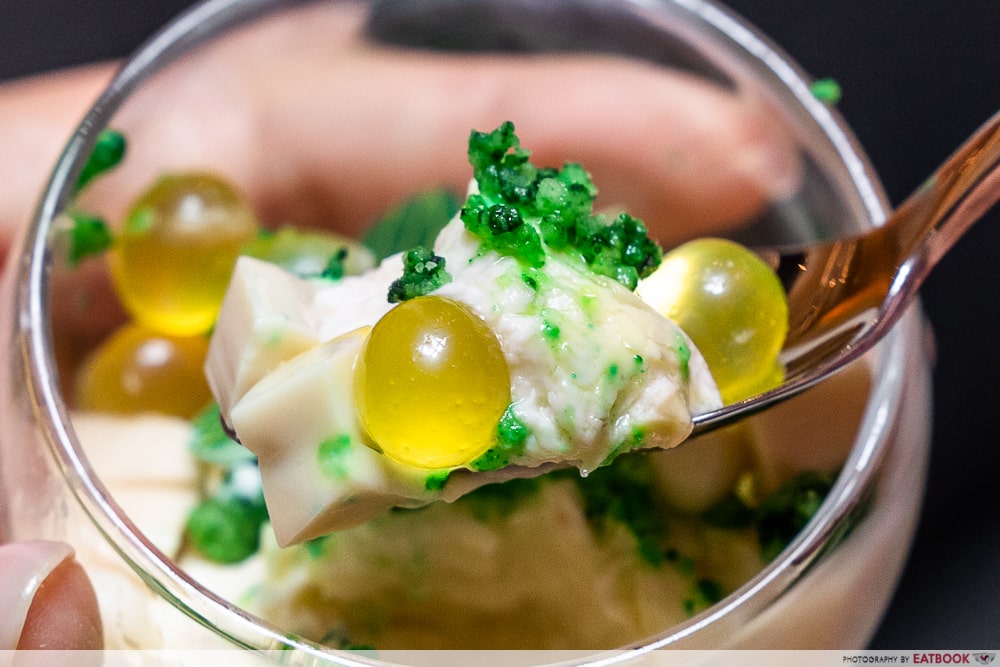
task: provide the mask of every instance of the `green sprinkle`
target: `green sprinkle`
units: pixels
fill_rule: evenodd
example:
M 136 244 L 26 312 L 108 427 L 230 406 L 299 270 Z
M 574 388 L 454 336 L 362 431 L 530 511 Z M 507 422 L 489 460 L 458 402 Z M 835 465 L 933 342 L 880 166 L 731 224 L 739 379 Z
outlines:
M 607 370 L 607 375 L 610 381 L 617 377 L 619 369 L 618 364 L 611 364 Z
M 768 561 L 773 560 L 805 526 L 818 510 L 833 484 L 833 476 L 811 471 L 802 473 L 783 485 L 760 504 L 756 519 L 759 539 L 764 559 Z
M 542 333 L 544 337 L 550 340 L 557 340 L 560 336 L 560 330 L 559 326 L 545 319 L 542 326 Z
M 702 518 L 708 525 L 724 529 L 735 530 L 747 528 L 753 525 L 756 515 L 755 511 L 750 507 L 736 494 L 731 493 L 704 512 Z
M 113 237 L 105 221 L 101 218 L 80 212 L 74 212 L 70 214 L 74 225 L 69 231 L 69 238 L 68 259 L 70 266 L 75 266 L 85 258 L 98 255 L 110 248 L 113 243 Z
M 352 443 L 351 435 L 341 434 L 324 440 L 319 446 L 317 452 L 318 463 L 321 471 L 324 475 L 333 479 L 344 479 L 349 473 L 349 463 L 347 459 Z
M 323 270 L 320 275 L 323 278 L 334 280 L 340 280 L 345 274 L 345 261 L 348 255 L 348 248 L 342 247 L 331 255 Z
M 810 87 L 810 91 L 815 98 L 827 104 L 834 105 L 840 101 L 842 94 L 841 88 L 839 84 L 835 79 L 829 78 L 823 78 L 813 81 Z
M 482 195 L 471 195 L 459 214 L 467 230 L 480 240 L 480 254 L 493 251 L 501 255 L 513 257 L 526 266 L 537 269 L 545 264 L 545 254 L 541 239 L 533 226 L 524 224 L 520 213 L 514 207 L 504 204 L 491 205 Z
M 657 477 L 648 457 L 637 455 L 619 458 L 614 464 L 594 470 L 586 477 L 574 477 L 583 497 L 585 513 L 589 522 L 597 531 L 601 531 L 610 523 L 623 524 L 635 537 L 638 556 L 646 563 L 653 566 L 659 566 L 665 561 L 666 553 L 662 544 L 667 531 L 664 513 L 657 510 Z
M 646 434 L 644 430 L 638 426 L 634 426 L 629 438 L 625 439 L 614 446 L 599 466 L 604 467 L 612 464 L 619 455 L 641 447 Z
M 450 474 L 450 471 L 437 471 L 429 474 L 425 480 L 425 490 L 432 491 L 440 491 L 445 485 Z
M 238 498 L 221 499 L 217 498 L 209 498 L 202 501 L 189 515 L 186 525 L 186 533 L 191 544 L 201 555 L 214 562 L 229 564 L 242 561 L 254 554 L 259 547 L 261 521 L 256 517 L 257 511 L 249 502 Z
M 469 196 L 459 215 L 468 231 L 480 239 L 480 254 L 490 251 L 513 257 L 528 266 L 539 267 L 545 263 L 547 251 L 558 251 L 580 260 L 595 274 L 608 277 L 631 289 L 658 266 L 662 258 L 662 250 L 648 235 L 645 225 L 639 220 L 623 213 L 610 223 L 602 216 L 592 212 L 597 190 L 585 169 L 577 163 L 567 163 L 560 169 L 535 167 L 529 160 L 530 152 L 520 146 L 513 124 L 507 121 L 491 132 L 471 132 L 469 143 L 469 158 L 480 191 Z
M 406 252 L 403 256 L 403 276 L 391 283 L 387 297 L 389 303 L 397 303 L 417 297 L 426 295 L 451 281 L 452 277 L 445 269 L 445 259 L 422 246 L 418 246 Z
M 722 587 L 718 582 L 708 579 L 699 579 L 693 583 L 689 596 L 683 601 L 684 609 L 688 616 L 692 616 L 708 608 L 722 600 L 724 593 Z
M 120 132 L 106 128 L 99 134 L 94 147 L 75 184 L 75 193 L 79 192 L 95 177 L 116 167 L 124 157 L 126 150 L 126 140 Z
M 529 430 L 525 423 L 519 418 L 513 410 L 513 406 L 508 406 L 501 418 L 498 424 L 498 438 L 505 444 L 511 447 L 522 447 L 530 434 Z
M 690 362 L 692 351 L 687 339 L 679 332 L 676 335 L 676 348 L 678 359 L 679 369 L 682 378 L 685 382 L 689 380 L 690 376 Z
M 499 420 L 497 428 L 497 444 L 490 448 L 479 457 L 469 464 L 473 470 L 484 471 L 500 469 L 510 464 L 511 458 L 523 454 L 525 445 L 530 432 L 527 426 L 515 413 L 511 404 L 506 410 Z

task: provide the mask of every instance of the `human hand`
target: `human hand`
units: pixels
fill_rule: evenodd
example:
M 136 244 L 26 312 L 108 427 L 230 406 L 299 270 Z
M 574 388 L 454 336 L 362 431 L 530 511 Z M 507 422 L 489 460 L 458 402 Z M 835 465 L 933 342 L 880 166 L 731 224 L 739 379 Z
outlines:
M 223 41 L 193 74 L 167 70 L 131 101 L 116 120 L 126 127 L 131 148 L 124 168 L 95 184 L 86 195 L 114 225 L 133 198 L 166 168 L 213 170 L 229 178 L 250 197 L 264 224 L 294 223 L 354 234 L 399 198 L 426 187 L 444 185 L 461 192 L 469 177 L 463 144 L 471 128 L 488 129 L 510 118 L 538 164 L 558 164 L 568 159 L 584 163 L 602 187 L 602 203 L 623 203 L 666 241 L 720 231 L 748 219 L 794 188 L 800 165 L 783 129 L 761 105 L 686 75 L 607 56 L 555 55 L 529 66 L 519 57 L 472 56 L 459 59 L 447 55 L 376 47 L 355 38 L 362 17 L 355 6 L 342 4 L 302 9 L 287 20 L 263 29 L 264 38 L 248 50 L 243 33 Z M 9 150 L 0 170 L 0 238 L 9 240 L 23 228 L 59 149 L 91 99 L 112 74 L 113 65 L 102 65 L 10 84 L 0 89 L 0 142 Z M 69 321 L 96 341 L 121 320 L 96 315 L 93 304 L 110 303 L 103 264 L 90 263 L 57 288 L 56 317 Z M 399 121 L 401 108 L 428 120 L 428 128 L 418 134 Z M 609 84 L 590 86 L 596 76 Z M 310 33 L 324 34 L 326 41 L 310 38 Z M 404 145 L 407 158 L 396 153 Z
M 33 541 L 0 545 L 0 606 L 4 611 L 0 616 L 0 651 L 15 649 L 100 649 L 103 645 L 102 626 L 94 590 L 70 546 L 62 542 Z

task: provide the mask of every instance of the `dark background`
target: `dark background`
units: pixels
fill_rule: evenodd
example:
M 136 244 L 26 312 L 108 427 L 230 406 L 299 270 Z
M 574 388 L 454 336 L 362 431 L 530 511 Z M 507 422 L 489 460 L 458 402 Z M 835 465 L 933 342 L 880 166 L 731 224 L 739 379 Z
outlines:
M 871 648 L 984 650 L 1000 648 L 1000 494 L 997 471 L 1000 460 L 998 432 L 1000 364 L 1000 299 L 996 284 L 1000 276 L 1000 210 L 984 219 L 937 268 L 924 288 L 924 304 L 936 332 L 938 352 L 935 374 L 935 434 L 926 501 L 912 556 L 893 604 Z M 966 137 L 1000 107 L 1000 0 L 842 0 L 838 2 L 811 2 L 800 0 L 733 0 L 728 4 L 774 39 L 813 76 L 837 78 L 844 92 L 839 106 L 869 154 L 893 204 L 905 197 Z M 185 0 L 0 0 L 0 80 L 95 59 L 124 56 L 159 26 L 193 2 Z

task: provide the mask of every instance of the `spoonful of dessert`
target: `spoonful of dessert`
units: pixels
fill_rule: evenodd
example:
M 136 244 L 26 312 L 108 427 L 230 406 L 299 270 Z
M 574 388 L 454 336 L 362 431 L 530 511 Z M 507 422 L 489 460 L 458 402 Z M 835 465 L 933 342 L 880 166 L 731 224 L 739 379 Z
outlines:
M 996 114 L 980 128 L 909 197 L 878 228 L 858 236 L 820 243 L 806 248 L 765 252 L 775 258 L 776 272 L 784 284 L 788 297 L 789 327 L 780 359 L 785 367 L 785 380 L 778 386 L 761 394 L 694 416 L 694 435 L 719 427 L 784 400 L 812 386 L 866 352 L 888 332 L 911 303 L 928 274 L 968 229 L 1000 199 L 1000 114 Z
M 239 258 L 213 331 L 205 369 L 224 424 L 257 459 L 270 518 L 279 545 L 293 544 L 359 523 L 392 507 L 419 507 L 438 500 L 451 501 L 484 484 L 541 474 L 558 467 L 576 467 L 583 476 L 630 451 L 668 448 L 801 392 L 863 354 L 890 329 L 936 262 L 1000 196 L 1000 114 L 970 140 L 879 229 L 860 236 L 775 254 L 773 263 L 732 242 L 705 238 L 663 254 L 641 221 L 623 212 L 613 219 L 593 209 L 597 188 L 578 162 L 551 169 L 533 165 L 509 121 L 491 131 L 470 133 L 468 156 L 473 176 L 466 202 L 432 242 L 388 257 L 366 273 L 334 279 L 302 277 L 259 258 Z M 730 274 L 705 280 L 697 267 L 712 263 L 734 269 Z M 748 322 L 769 334 L 756 340 Z

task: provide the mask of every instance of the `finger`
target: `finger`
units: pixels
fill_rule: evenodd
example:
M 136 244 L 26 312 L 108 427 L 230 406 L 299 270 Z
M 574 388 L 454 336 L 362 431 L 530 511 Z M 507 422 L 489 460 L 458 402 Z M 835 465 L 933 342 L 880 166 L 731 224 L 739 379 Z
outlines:
M 5 611 L 0 617 L 0 649 L 70 649 L 83 650 L 100 649 L 103 645 L 102 627 L 95 593 L 89 579 L 75 558 L 71 546 L 60 542 L 32 541 L 0 545 L 0 604 Z

